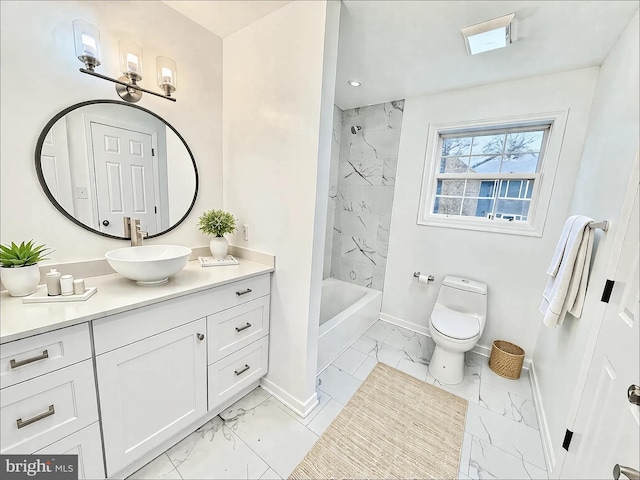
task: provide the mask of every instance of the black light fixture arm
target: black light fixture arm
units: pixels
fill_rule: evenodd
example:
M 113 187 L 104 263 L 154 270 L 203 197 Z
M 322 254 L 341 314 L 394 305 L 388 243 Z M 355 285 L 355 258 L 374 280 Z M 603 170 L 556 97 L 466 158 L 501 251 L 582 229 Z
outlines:
M 118 80 L 98 73 L 93 70 L 82 68 L 78 70 L 83 73 L 87 74 L 121 85 L 125 87 L 149 94 L 175 102 L 176 102 L 176 98 L 171 97 L 167 95 L 163 95 L 146 89 L 139 86 L 133 83 L 129 83 Z

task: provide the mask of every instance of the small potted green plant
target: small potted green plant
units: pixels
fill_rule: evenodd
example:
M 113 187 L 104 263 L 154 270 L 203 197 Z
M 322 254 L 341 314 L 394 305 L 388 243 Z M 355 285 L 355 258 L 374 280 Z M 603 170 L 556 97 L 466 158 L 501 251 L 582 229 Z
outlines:
M 46 259 L 45 256 L 52 251 L 43 245 L 34 245 L 33 239 L 27 243 L 23 241 L 18 245 L 12 242 L 10 244 L 0 245 L 0 259 L 2 283 L 6 288 L 11 296 L 25 296 L 34 293 L 40 280 L 40 274 L 38 262 Z
M 198 226 L 201 231 L 208 235 L 214 235 L 210 242 L 210 249 L 214 259 L 224 259 L 228 251 L 228 242 L 224 235 L 228 233 L 233 233 L 237 230 L 236 221 L 232 214 L 221 210 L 212 209 L 204 212 L 199 218 Z

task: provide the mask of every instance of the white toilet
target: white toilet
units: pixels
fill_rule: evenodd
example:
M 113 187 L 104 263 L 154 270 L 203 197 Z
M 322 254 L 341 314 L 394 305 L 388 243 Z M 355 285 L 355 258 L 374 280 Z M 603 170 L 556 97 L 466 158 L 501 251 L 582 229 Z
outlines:
M 447 275 L 443 280 L 429 322 L 429 329 L 436 346 L 429 364 L 429 371 L 434 378 L 444 384 L 456 384 L 462 382 L 464 375 L 464 353 L 472 349 L 476 344 L 483 332 L 486 320 L 487 290 L 486 284 L 471 280 Z

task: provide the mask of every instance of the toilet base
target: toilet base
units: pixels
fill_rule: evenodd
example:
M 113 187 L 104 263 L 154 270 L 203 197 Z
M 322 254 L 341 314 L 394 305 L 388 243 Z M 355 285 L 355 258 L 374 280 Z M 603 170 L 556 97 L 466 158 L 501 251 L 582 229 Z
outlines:
M 465 352 L 454 352 L 445 350 L 436 344 L 434 352 L 429 364 L 429 372 L 435 379 L 444 384 L 456 384 L 461 383 L 464 377 L 464 356 Z

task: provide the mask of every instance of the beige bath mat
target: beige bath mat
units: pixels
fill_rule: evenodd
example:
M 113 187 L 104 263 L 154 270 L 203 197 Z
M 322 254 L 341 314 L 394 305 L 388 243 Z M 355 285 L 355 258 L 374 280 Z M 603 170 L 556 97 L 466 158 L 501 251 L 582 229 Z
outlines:
M 290 479 L 390 479 L 395 478 L 434 479 L 457 479 L 458 475 L 467 407 L 467 401 L 419 380 L 385 364 L 378 363 L 369 376 L 291 475 Z

